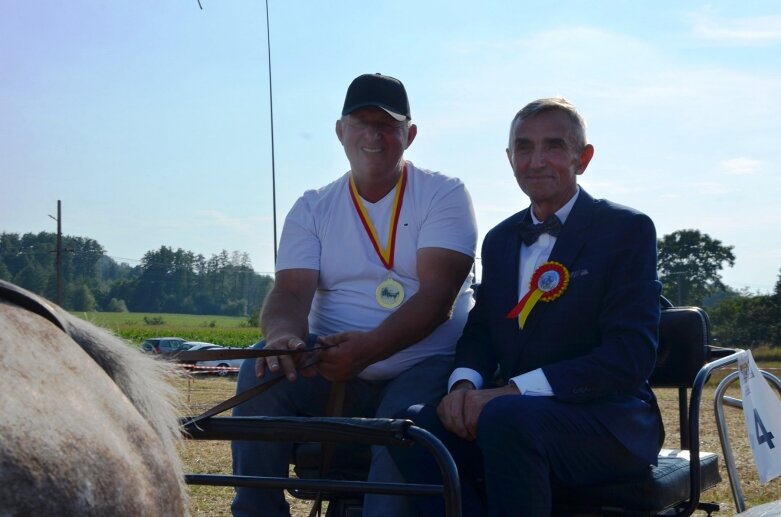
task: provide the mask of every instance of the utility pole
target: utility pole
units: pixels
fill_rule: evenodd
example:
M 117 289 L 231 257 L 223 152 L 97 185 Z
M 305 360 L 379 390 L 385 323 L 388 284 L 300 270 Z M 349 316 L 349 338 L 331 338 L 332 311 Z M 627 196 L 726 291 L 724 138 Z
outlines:
M 57 216 L 56 218 L 51 215 L 48 216 L 57 222 L 56 253 L 56 301 L 57 305 L 61 305 L 62 293 L 62 287 L 61 283 L 62 275 L 62 250 L 61 207 L 61 200 L 57 200 Z

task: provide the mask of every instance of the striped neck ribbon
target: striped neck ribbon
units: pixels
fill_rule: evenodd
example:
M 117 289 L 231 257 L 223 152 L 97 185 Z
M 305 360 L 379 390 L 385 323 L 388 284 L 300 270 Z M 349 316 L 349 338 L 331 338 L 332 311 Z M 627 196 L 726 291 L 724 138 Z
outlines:
M 395 191 L 390 224 L 388 230 L 388 234 L 385 246 L 380 245 L 379 237 L 359 194 L 353 176 L 350 176 L 350 192 L 352 201 L 367 234 L 376 252 L 386 269 L 391 270 L 393 266 L 395 249 L 396 231 L 400 212 L 402 207 L 407 176 L 406 163 L 395 187 Z

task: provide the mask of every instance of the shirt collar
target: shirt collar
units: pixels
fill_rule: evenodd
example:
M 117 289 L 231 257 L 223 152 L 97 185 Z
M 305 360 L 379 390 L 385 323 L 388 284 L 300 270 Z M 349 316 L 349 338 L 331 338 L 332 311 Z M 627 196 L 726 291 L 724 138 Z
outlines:
M 562 224 L 564 224 L 574 205 L 579 195 L 580 191 L 580 187 L 578 185 L 576 192 L 568 202 L 555 212 L 555 215 L 558 217 Z M 530 206 L 529 210 L 532 220 L 533 224 L 538 224 L 543 222 L 536 218 L 533 211 Z

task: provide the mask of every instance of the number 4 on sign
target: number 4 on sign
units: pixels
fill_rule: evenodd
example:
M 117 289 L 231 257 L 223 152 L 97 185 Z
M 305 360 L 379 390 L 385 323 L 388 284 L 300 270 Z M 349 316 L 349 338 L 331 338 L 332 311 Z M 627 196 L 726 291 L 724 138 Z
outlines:
M 740 382 L 744 413 L 751 447 L 761 484 L 765 484 L 781 474 L 781 447 L 776 447 L 776 436 L 781 436 L 781 403 L 757 367 L 749 350 L 742 353 L 738 360 L 738 365 L 740 372 Z
M 758 411 L 755 407 L 753 411 L 755 421 L 756 429 L 757 443 L 761 445 L 767 443 L 770 449 L 776 448 L 772 440 L 775 436 L 770 432 L 766 431 Z

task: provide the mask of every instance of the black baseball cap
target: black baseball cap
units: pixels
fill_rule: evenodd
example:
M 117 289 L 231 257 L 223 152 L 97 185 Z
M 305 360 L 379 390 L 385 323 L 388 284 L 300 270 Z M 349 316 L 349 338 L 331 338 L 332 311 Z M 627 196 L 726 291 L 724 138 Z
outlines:
M 361 108 L 372 106 L 381 108 L 398 121 L 411 120 L 410 109 L 407 94 L 403 85 L 399 80 L 392 77 L 377 73 L 375 74 L 364 74 L 354 79 L 348 88 L 343 108 L 342 115 L 347 115 Z

